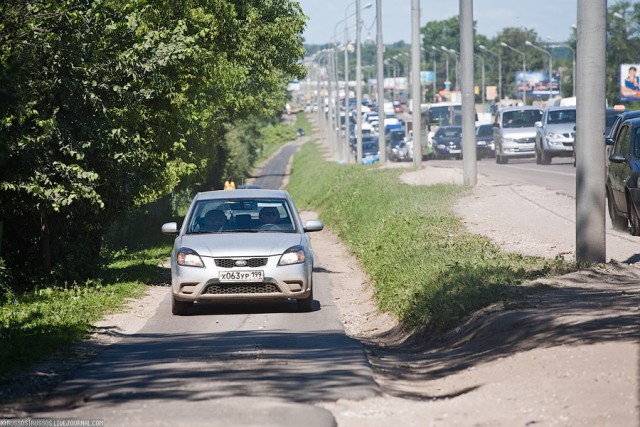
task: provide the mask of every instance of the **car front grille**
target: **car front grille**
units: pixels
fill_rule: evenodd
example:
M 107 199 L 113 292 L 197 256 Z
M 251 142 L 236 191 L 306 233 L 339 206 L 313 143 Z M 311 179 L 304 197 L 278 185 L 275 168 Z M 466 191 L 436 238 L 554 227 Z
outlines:
M 520 138 L 516 139 L 516 142 L 519 143 L 535 143 L 535 137 L 531 138 Z
M 217 267 L 228 268 L 233 268 L 237 267 L 241 268 L 252 267 L 250 268 L 261 267 L 266 266 L 268 259 L 266 258 L 237 259 L 230 258 L 216 258 L 215 263 Z
M 277 293 L 281 293 L 281 290 L 275 285 L 271 283 L 226 283 L 222 284 L 218 283 L 213 283 L 206 286 L 202 294 L 216 295 L 225 294 L 258 294 Z

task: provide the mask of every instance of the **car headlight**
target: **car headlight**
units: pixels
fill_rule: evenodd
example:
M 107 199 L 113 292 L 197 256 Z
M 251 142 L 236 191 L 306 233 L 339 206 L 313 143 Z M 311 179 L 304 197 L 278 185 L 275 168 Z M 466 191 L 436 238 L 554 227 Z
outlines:
M 179 248 L 176 256 L 176 260 L 177 264 L 182 266 L 199 267 L 204 267 L 204 264 L 201 258 L 197 252 L 189 248 L 182 247 Z
M 443 144 L 437 144 L 436 148 L 437 146 L 437 148 L 442 150 L 448 148 Z
M 516 141 L 516 139 L 514 138 L 504 138 L 503 142 L 506 143 L 515 143 Z
M 278 264 L 280 266 L 304 263 L 306 259 L 306 252 L 302 246 L 293 246 L 285 251 L 281 257 Z
M 554 145 L 562 145 L 562 143 L 557 140 L 562 138 L 562 134 L 557 134 L 553 132 L 548 132 L 544 134 L 549 144 Z

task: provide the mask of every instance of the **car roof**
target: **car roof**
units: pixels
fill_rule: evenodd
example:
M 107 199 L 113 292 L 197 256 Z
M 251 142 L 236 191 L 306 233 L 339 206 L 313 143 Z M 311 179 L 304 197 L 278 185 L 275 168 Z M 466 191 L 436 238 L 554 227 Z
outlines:
M 640 117 L 640 110 L 635 110 L 633 111 L 629 111 L 623 112 L 620 116 L 623 121 Z
M 530 110 L 543 110 L 542 108 L 533 106 L 515 106 L 511 107 L 504 107 L 499 110 L 498 113 L 502 112 L 511 111 Z
M 640 127 L 640 114 L 639 116 L 626 119 L 625 121 L 624 119 L 624 123 L 628 123 L 630 125 L 635 128 Z
M 234 198 L 283 198 L 288 199 L 289 197 L 288 192 L 282 190 L 260 189 L 238 189 L 236 190 L 220 190 L 200 192 L 196 195 L 196 200 L 212 200 Z
M 551 107 L 547 107 L 546 110 L 551 111 L 559 111 L 572 110 L 576 110 L 576 106 L 549 106 Z

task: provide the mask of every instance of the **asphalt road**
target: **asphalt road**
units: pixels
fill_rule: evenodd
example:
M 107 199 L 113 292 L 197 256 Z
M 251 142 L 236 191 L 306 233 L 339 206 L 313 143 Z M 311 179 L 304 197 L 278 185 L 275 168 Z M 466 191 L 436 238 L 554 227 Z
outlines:
M 519 232 L 526 236 L 525 229 L 530 228 L 530 240 L 554 242 L 565 251 L 575 252 L 576 237 L 576 171 L 571 158 L 554 158 L 551 165 L 536 165 L 534 159 L 522 159 L 512 160 L 506 165 L 497 165 L 494 159 L 483 159 L 477 162 L 477 174 L 492 185 L 506 185 L 512 190 L 507 199 L 496 202 L 497 197 L 490 196 L 490 206 L 482 205 L 485 213 L 495 219 L 495 228 L 513 223 L 518 224 Z M 626 263 L 637 263 L 640 259 L 638 248 L 638 238 L 630 235 L 628 231 L 615 230 L 611 223 L 605 204 L 604 209 L 606 240 L 606 260 L 613 259 Z M 462 168 L 462 160 L 430 160 L 428 164 L 458 168 Z M 535 186 L 546 192 L 543 197 L 532 196 L 529 189 L 523 192 L 520 187 Z M 555 197 L 557 195 L 569 197 Z
M 106 425 L 162 426 L 166 425 L 249 426 L 334 426 L 335 421 L 331 413 L 312 404 L 321 401 L 335 401 L 342 398 L 358 400 L 380 394 L 361 344 L 345 335 L 330 294 L 330 267 L 317 263 L 314 278 L 315 310 L 310 313 L 298 313 L 296 302 L 244 305 L 206 305 L 194 308 L 188 317 L 171 316 L 169 290 L 158 311 L 141 330 L 111 346 L 60 384 L 46 403 L 47 408 L 30 415 L 37 417 L 104 419 Z M 285 147 L 264 166 L 254 182 L 268 188 L 279 188 L 286 174 L 286 166 L 297 147 L 297 143 Z

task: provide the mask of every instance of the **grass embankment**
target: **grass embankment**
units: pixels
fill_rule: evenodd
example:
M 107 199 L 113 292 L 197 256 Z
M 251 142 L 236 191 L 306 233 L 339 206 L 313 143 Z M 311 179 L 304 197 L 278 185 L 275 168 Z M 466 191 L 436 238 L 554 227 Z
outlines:
M 51 285 L 20 295 L 9 295 L 7 300 L 0 305 L 0 374 L 4 374 L 44 358 L 56 355 L 62 357 L 71 356 L 70 345 L 88 336 L 94 329 L 92 325 L 109 313 L 116 312 L 124 307 L 128 299 L 144 296 L 147 283 L 160 281 L 164 269 L 158 266 L 171 251 L 171 242 L 168 238 L 164 243 L 147 244 L 145 248 L 131 249 L 125 248 L 107 255 L 110 261 L 101 271 L 100 277 L 80 285 Z M 141 242 L 145 242 L 145 236 L 138 236 Z M 154 231 L 159 235 L 159 226 Z
M 401 183 L 399 176 L 402 170 L 329 163 L 323 160 L 323 155 L 315 143 L 306 143 L 294 158 L 291 178 L 288 188 L 299 209 L 308 208 L 315 210 L 329 227 L 349 246 L 373 281 L 377 303 L 382 310 L 392 312 L 408 326 L 422 326 L 437 331 L 445 330 L 473 311 L 499 301 L 512 302 L 521 291 L 516 285 L 528 280 L 573 270 L 574 266 L 559 260 L 552 260 L 504 253 L 486 238 L 467 232 L 459 218 L 452 211 L 453 204 L 468 191 L 464 186 L 442 184 L 427 186 L 412 186 Z

